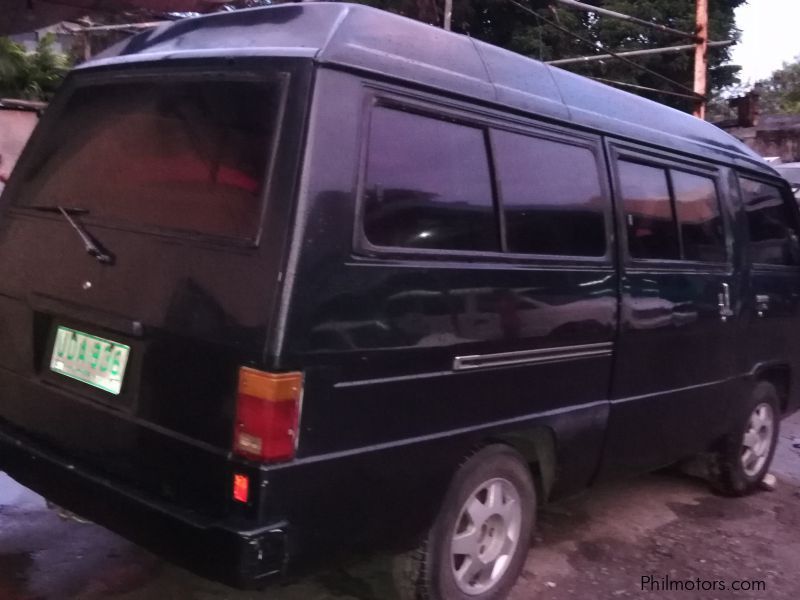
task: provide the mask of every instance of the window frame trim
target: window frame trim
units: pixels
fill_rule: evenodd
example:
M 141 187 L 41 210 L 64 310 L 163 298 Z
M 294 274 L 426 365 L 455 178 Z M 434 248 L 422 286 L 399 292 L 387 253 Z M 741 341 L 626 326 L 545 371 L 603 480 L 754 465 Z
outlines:
M 750 230 L 744 195 L 740 179 L 746 179 L 774 187 L 779 191 L 784 202 L 789 204 L 790 210 L 794 215 L 796 230 L 800 238 L 800 207 L 789 186 L 782 180 L 772 179 L 764 174 L 755 174 L 737 169 L 733 169 L 735 176 L 735 191 L 738 196 L 738 203 L 744 220 L 746 241 L 743 254 L 745 262 L 752 271 L 769 271 L 788 272 L 800 270 L 800 264 L 794 265 L 755 262 L 751 260 L 749 248 L 751 243 Z
M 504 124 L 504 126 L 491 126 L 489 130 L 489 136 L 492 147 L 492 158 L 496 160 L 496 131 L 500 131 L 529 138 L 580 148 L 589 151 L 594 159 L 603 208 L 601 212 L 603 219 L 603 226 L 605 237 L 605 246 L 603 254 L 597 255 L 554 254 L 507 252 L 511 256 L 531 257 L 539 260 L 551 258 L 560 259 L 568 258 L 589 261 L 598 261 L 611 260 L 615 239 L 613 220 L 613 210 L 606 166 L 603 159 L 601 138 L 579 137 L 532 127 L 516 127 Z M 496 174 L 496 183 L 501 217 L 505 224 L 505 205 L 500 178 Z M 504 230 L 504 244 L 507 248 L 508 241 Z M 498 173 L 496 161 L 493 172 Z
M 365 81 L 358 170 L 352 246 L 355 255 L 368 258 L 389 259 L 393 258 L 450 261 L 461 259 L 470 262 L 491 262 L 511 264 L 553 266 L 560 264 L 583 266 L 613 266 L 616 238 L 613 222 L 613 206 L 601 136 L 586 134 L 578 130 L 564 129 L 528 120 L 521 123 L 520 119 L 478 112 L 479 107 L 448 102 L 437 97 L 422 97 L 407 90 L 396 90 Z M 372 116 L 376 107 L 383 107 L 480 129 L 483 133 L 490 175 L 500 251 L 462 250 L 414 248 L 376 245 L 368 240 L 364 227 L 366 172 Z M 494 129 L 541 138 L 586 148 L 592 152 L 597 162 L 599 181 L 605 204 L 603 213 L 607 242 L 604 256 L 557 255 L 516 253 L 504 251 L 507 246 L 501 188 L 497 175 L 495 152 L 492 133 Z
M 720 183 L 721 175 L 717 170 L 715 174 L 688 169 L 681 167 L 667 168 L 671 192 L 673 195 L 673 200 L 675 219 L 678 230 L 681 253 L 683 257 L 685 250 L 685 246 L 683 236 L 683 232 L 678 212 L 678 202 L 675 193 L 673 173 L 676 171 L 686 174 L 704 178 L 711 180 L 714 189 L 718 212 L 723 225 L 723 246 L 725 254 L 725 259 L 721 261 L 707 261 L 691 260 L 682 258 L 681 262 L 703 265 L 722 265 L 733 264 L 732 250 L 729 245 L 733 236 L 730 232 L 732 231 L 732 227 L 726 222 L 724 201 Z
M 500 211 L 492 167 L 492 158 L 486 126 L 479 122 L 463 118 L 459 115 L 430 109 L 410 103 L 395 100 L 392 96 L 386 97 L 382 94 L 374 96 L 367 106 L 368 118 L 363 127 L 363 137 L 361 147 L 355 216 L 356 224 L 354 231 L 357 243 L 356 248 L 367 251 L 369 255 L 402 255 L 435 256 L 444 254 L 450 257 L 465 256 L 504 256 L 499 217 Z M 411 248 L 399 246 L 386 246 L 375 244 L 369 240 L 365 228 L 366 183 L 372 119 L 376 108 L 384 108 L 472 128 L 480 132 L 487 161 L 487 169 L 495 219 L 495 229 L 499 250 L 470 250 L 419 248 Z
M 734 271 L 733 226 L 726 212 L 726 203 L 721 183 L 722 173 L 718 164 L 687 157 L 682 157 L 609 140 L 611 177 L 614 189 L 615 208 L 619 225 L 620 251 L 626 271 L 633 272 L 652 270 L 663 272 L 716 272 L 730 274 Z M 620 160 L 664 170 L 670 196 L 670 204 L 680 257 L 676 259 L 658 258 L 640 258 L 631 256 L 628 241 L 628 230 L 619 167 Z M 672 175 L 674 170 L 711 179 L 714 184 L 719 212 L 723 222 L 725 256 L 725 261 L 706 261 L 688 260 L 683 258 L 684 250 L 682 235 L 677 213 L 677 206 Z

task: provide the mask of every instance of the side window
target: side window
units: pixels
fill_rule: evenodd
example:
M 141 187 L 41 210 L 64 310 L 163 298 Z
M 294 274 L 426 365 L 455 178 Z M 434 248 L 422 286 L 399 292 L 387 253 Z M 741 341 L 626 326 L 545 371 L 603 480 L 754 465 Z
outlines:
M 676 210 L 683 250 L 683 258 L 687 260 L 710 262 L 724 262 L 727 256 L 724 230 L 718 197 L 714 180 L 710 178 L 672 169 L 671 173 L 676 205 Z
M 378 107 L 373 110 L 369 136 L 364 203 L 364 233 L 371 243 L 380 246 L 426 249 L 500 251 L 499 228 L 496 217 L 484 130 L 478 128 L 384 107 Z
M 619 160 L 618 165 L 620 185 L 626 226 L 630 257 L 648 259 L 678 259 L 680 255 L 678 237 L 672 207 L 666 170 L 623 160 Z
M 798 229 L 794 213 L 780 189 L 772 185 L 741 177 L 740 182 L 744 207 L 746 212 L 750 239 L 748 249 L 751 262 L 763 264 L 792 266 L 800 264 L 800 252 L 798 240 Z
M 500 188 L 505 217 L 508 252 L 554 255 L 602 256 L 606 249 L 606 235 L 604 215 L 604 200 L 595 156 L 588 148 L 502 131 L 493 131 L 493 137 L 497 176 Z

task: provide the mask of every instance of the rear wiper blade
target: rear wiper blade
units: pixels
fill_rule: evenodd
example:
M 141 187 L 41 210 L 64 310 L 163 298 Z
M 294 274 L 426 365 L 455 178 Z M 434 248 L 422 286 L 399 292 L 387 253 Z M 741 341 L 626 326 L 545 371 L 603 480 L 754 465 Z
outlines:
M 113 264 L 114 258 L 86 229 L 80 222 L 73 218 L 73 215 L 84 215 L 90 213 L 88 209 L 76 207 L 50 206 L 31 206 L 32 209 L 42 212 L 51 212 L 61 214 L 80 237 L 87 253 L 95 258 L 100 262 L 104 264 Z

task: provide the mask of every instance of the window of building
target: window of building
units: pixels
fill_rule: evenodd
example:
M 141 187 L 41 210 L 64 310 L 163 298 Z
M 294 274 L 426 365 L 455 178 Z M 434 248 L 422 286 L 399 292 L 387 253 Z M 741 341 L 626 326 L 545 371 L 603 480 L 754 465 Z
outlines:
M 370 128 L 365 187 L 364 232 L 370 243 L 380 246 L 408 248 L 477 251 L 500 251 L 500 241 L 484 129 L 393 109 L 380 107 L 374 110 Z
M 595 156 L 592 151 L 584 147 L 497 130 L 493 135 L 496 170 L 505 216 L 507 246 L 509 252 L 552 255 L 603 256 L 606 249 L 606 234 L 604 212 L 605 203 Z

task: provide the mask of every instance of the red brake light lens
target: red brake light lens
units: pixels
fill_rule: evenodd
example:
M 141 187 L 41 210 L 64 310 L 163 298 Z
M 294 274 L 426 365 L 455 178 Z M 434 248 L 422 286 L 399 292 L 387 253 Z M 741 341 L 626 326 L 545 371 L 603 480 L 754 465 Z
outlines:
M 270 373 L 242 366 L 239 372 L 236 427 L 234 435 L 234 452 L 247 458 L 263 461 L 278 461 L 293 459 L 295 452 L 302 386 L 302 374 L 298 372 L 284 373 Z
M 233 485 L 233 498 L 237 501 L 246 504 L 249 499 L 249 479 L 247 475 L 239 474 L 234 474 Z

